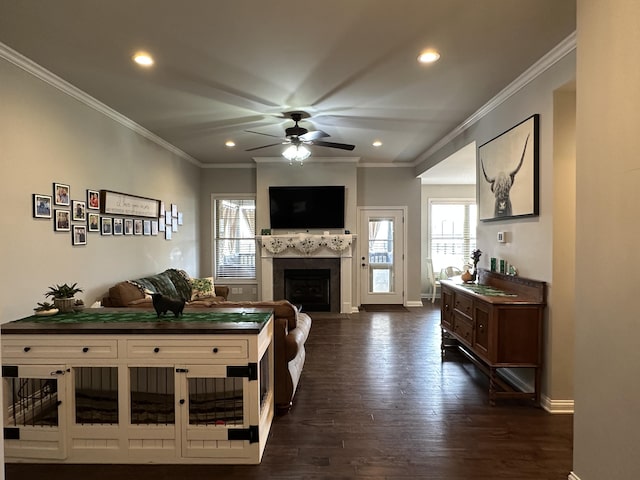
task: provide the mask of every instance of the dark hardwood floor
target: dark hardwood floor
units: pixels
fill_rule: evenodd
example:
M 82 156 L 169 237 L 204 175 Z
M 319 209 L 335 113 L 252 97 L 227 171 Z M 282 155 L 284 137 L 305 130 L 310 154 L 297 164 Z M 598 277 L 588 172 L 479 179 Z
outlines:
M 313 314 L 314 321 L 307 345 L 307 359 L 293 408 L 289 413 L 275 419 L 261 466 L 163 465 L 56 465 L 6 464 L 6 480 L 116 479 L 120 480 L 291 479 L 486 480 L 512 479 L 523 480 L 566 480 L 572 467 L 572 415 L 552 415 L 521 401 L 501 401 L 493 408 L 488 403 L 487 380 L 472 364 L 454 351 L 441 362 L 438 303 L 434 308 L 430 303 L 423 308 L 410 308 L 409 312 L 367 313 L 348 315 Z

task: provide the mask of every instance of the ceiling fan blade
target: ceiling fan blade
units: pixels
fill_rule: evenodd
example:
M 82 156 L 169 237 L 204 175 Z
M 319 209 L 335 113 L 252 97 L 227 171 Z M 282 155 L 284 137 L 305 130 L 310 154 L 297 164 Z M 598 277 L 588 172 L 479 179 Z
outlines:
M 281 136 L 273 135 L 260 132 L 248 130 L 245 130 L 245 132 L 250 133 L 258 134 L 266 136 L 274 137 L 275 138 L 282 138 Z
M 244 150 L 247 151 L 247 152 L 270 147 L 283 144 L 283 142 L 280 142 L 276 143 L 265 145 L 258 147 L 251 148 Z
M 300 136 L 299 137 L 300 140 L 305 141 L 313 141 L 322 138 L 327 137 L 331 136 L 330 135 L 320 130 L 314 130 L 316 131 L 311 131 Z
M 355 146 L 355 145 L 339 143 L 331 142 L 319 141 L 315 141 L 311 144 L 318 146 L 328 147 L 332 148 L 336 148 L 346 150 L 354 150 Z

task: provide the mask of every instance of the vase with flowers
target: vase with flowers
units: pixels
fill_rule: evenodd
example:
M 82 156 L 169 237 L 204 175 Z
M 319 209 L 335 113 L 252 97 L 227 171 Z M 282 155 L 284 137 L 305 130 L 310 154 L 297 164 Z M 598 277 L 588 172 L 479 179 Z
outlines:
M 476 281 L 478 277 L 478 270 L 477 265 L 479 262 L 482 252 L 480 249 L 474 249 L 471 254 L 470 258 L 472 259 L 473 263 L 473 271 L 472 275 L 473 281 Z

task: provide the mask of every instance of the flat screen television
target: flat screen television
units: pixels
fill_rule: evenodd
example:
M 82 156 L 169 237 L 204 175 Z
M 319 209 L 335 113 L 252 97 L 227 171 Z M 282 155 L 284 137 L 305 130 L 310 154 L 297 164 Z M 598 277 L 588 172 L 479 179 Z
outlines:
M 270 186 L 269 191 L 270 217 L 270 228 L 275 229 L 342 229 L 345 225 L 345 186 Z

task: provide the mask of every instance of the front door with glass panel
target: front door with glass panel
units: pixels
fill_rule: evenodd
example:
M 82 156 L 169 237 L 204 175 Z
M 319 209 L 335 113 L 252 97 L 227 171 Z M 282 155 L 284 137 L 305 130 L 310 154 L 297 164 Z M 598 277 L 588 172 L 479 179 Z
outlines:
M 403 210 L 389 209 L 391 210 L 362 210 L 360 230 L 360 235 L 363 240 L 360 244 L 359 261 L 360 266 L 361 304 L 403 304 L 404 300 L 403 292 L 404 288 L 404 237 Z

